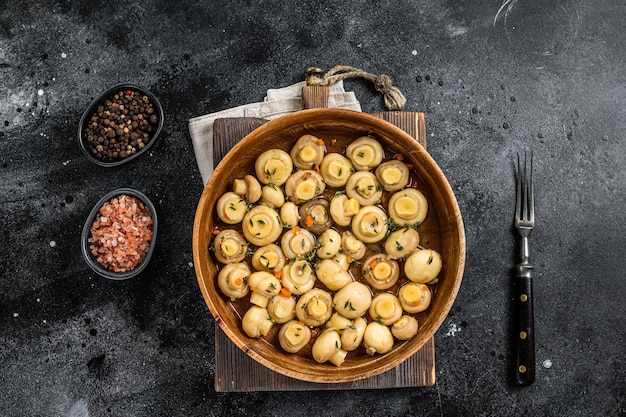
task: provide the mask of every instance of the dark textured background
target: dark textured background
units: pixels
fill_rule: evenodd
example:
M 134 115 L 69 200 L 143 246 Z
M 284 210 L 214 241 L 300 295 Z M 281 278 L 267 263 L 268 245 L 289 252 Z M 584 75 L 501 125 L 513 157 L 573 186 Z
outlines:
M 242 416 L 246 415 L 403 416 L 539 415 L 552 416 L 626 416 L 625 281 L 623 263 L 626 258 L 625 171 L 626 90 L 625 5 L 622 0 L 509 1 L 496 18 L 502 0 L 331 1 L 283 2 L 241 1 L 31 1 L 1 1 L 0 18 L 0 414 L 8 416 Z M 328 68 L 339 63 L 390 75 L 408 99 L 405 110 L 426 112 L 429 149 L 455 189 L 465 222 L 468 253 L 464 281 L 452 311 L 436 335 L 437 385 L 429 388 L 327 392 L 220 394 L 214 392 L 213 322 L 200 294 L 192 265 L 191 238 L 195 209 L 202 187 L 187 128 L 189 118 L 263 99 L 266 90 L 303 80 L 303 69 L 312 63 Z M 139 279 L 113 283 L 93 275 L 79 255 L 80 230 L 93 204 L 109 190 L 127 185 L 145 192 L 157 206 L 160 222 L 159 239 L 153 260 Z M 81 154 L 74 135 L 84 108 L 103 90 L 123 81 L 146 86 L 159 97 L 166 111 L 165 133 L 150 153 L 121 168 L 103 169 L 90 164 Z M 531 148 L 535 156 L 537 226 L 531 244 L 536 276 L 537 376 L 535 384 L 524 389 L 511 385 L 511 269 L 516 259 L 513 219 L 515 154 Z M 366 82 L 346 81 L 346 89 L 355 91 L 364 111 L 383 111 L 382 98 Z

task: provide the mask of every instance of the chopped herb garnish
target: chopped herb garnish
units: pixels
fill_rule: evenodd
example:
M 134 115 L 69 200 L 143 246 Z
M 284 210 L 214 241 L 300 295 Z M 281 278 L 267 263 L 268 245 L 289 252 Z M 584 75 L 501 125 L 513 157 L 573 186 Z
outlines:
M 265 225 L 266 223 L 264 220 L 260 219 L 257 221 L 260 225 Z
M 338 171 L 338 176 L 341 177 L 343 173 L 343 168 L 340 167 Z
M 350 300 L 347 300 L 345 304 L 344 305 L 344 309 L 351 311 L 356 311 L 356 310 L 353 306 Z
M 433 255 L 429 256 L 427 263 L 429 266 L 433 261 L 433 256 L 431 256 Z
M 396 240 L 395 242 L 396 246 L 396 248 L 398 251 L 402 251 L 404 249 L 402 245 Z
M 357 155 L 358 157 L 363 158 L 364 156 L 364 152 L 359 152 Z

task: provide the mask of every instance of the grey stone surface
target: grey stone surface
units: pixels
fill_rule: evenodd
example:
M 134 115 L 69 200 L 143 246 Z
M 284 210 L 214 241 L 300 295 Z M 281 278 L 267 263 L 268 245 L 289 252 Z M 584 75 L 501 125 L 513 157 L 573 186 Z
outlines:
M 393 416 L 626 416 L 625 318 L 626 200 L 626 71 L 625 6 L 621 0 L 590 2 L 581 0 L 537 1 L 316 1 L 280 4 L 256 1 L 52 1 L 3 2 L 0 11 L 0 401 L 0 414 L 8 416 L 245 416 L 250 415 Z M 463 284 L 452 311 L 436 335 L 437 385 L 430 388 L 360 391 L 224 394 L 213 391 L 213 323 L 195 281 L 191 248 L 193 218 L 202 187 L 187 129 L 189 118 L 262 99 L 265 90 L 302 80 L 303 69 L 311 63 L 328 67 L 343 64 L 390 75 L 409 100 L 404 109 L 426 112 L 429 149 L 454 188 L 465 220 L 468 254 Z M 82 225 L 93 204 L 108 191 L 125 185 L 147 193 L 156 205 L 160 218 L 159 241 L 149 268 L 135 280 L 111 283 L 94 275 L 80 257 L 79 241 Z M 91 165 L 81 154 L 74 137 L 82 111 L 99 92 L 122 81 L 144 85 L 160 98 L 167 116 L 164 134 L 150 153 L 123 167 L 105 170 Z M 536 276 L 537 378 L 532 386 L 520 389 L 511 384 L 512 269 L 517 248 L 512 227 L 515 154 L 531 148 L 535 156 L 537 227 L 531 239 Z M 356 92 L 365 112 L 383 110 L 382 98 L 365 82 L 347 81 L 346 88 Z

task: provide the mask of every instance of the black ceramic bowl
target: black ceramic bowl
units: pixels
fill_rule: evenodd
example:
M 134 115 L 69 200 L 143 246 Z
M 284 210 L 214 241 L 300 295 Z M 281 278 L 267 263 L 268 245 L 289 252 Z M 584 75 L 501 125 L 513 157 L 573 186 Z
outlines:
M 146 195 L 136 190 L 128 188 L 120 188 L 110 192 L 101 198 L 92 209 L 84 225 L 81 238 L 81 251 L 85 260 L 91 269 L 103 277 L 115 280 L 125 280 L 134 277 L 143 271 L 149 262 L 154 251 L 157 235 L 157 228 L 158 224 L 156 211 L 153 204 Z M 152 238 L 149 245 L 149 249 L 144 259 L 134 269 L 124 272 L 115 272 L 107 268 L 98 262 L 96 258 L 90 252 L 90 247 L 91 227 L 101 207 L 107 202 L 113 198 L 122 194 L 135 197 L 143 202 L 150 212 L 153 221 L 152 228 Z
M 85 111 L 81 117 L 78 129 L 78 142 L 81 149 L 87 158 L 95 164 L 105 167 L 112 167 L 120 165 L 130 161 L 138 157 L 148 151 L 154 144 L 160 135 L 163 126 L 164 118 L 164 111 L 158 99 L 149 91 L 139 86 L 131 84 L 121 84 L 112 87 L 97 96 Z M 107 159 L 100 158 L 91 151 L 85 132 L 87 125 L 99 106 L 104 104 L 106 100 L 113 97 L 117 92 L 135 91 L 138 92 L 143 96 L 147 96 L 154 106 L 154 113 L 158 118 L 157 123 L 152 126 L 152 130 L 149 134 L 150 139 L 143 147 L 132 154 L 123 158 Z

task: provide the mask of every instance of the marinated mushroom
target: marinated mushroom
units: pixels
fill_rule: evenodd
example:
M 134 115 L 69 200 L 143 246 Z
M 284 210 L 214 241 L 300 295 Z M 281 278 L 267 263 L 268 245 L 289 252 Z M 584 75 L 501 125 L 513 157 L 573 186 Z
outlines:
M 273 244 L 266 245 L 259 248 L 253 253 L 251 260 L 253 268 L 257 271 L 267 271 L 272 273 L 282 270 L 285 265 L 285 257 L 280 246 Z
M 275 323 L 281 324 L 291 320 L 296 317 L 295 313 L 296 301 L 295 297 L 291 296 L 284 297 L 282 293 L 270 299 L 267 308 L 269 315 Z
M 369 310 L 370 316 L 376 321 L 386 326 L 391 325 L 401 317 L 403 313 L 403 310 L 399 298 L 390 293 L 384 292 L 385 293 L 380 293 L 373 298 Z
M 233 264 L 228 264 L 223 267 L 218 274 L 218 285 L 221 291 L 233 301 L 242 298 L 248 294 L 249 290 L 247 281 L 251 272 L 248 266 L 244 263 L 231 263 Z
M 340 252 L 339 252 L 335 254 L 335 256 L 331 259 L 335 262 L 345 271 L 349 271 L 350 268 L 353 261 L 349 256 L 344 253 Z
M 242 319 L 242 326 L 244 331 L 249 337 L 254 338 L 265 336 L 268 334 L 274 323 L 270 317 L 266 309 L 258 306 L 252 305 L 244 315 Z
M 293 170 L 293 161 L 288 153 L 279 149 L 271 149 L 262 153 L 255 161 L 255 168 L 256 176 L 261 183 L 266 184 L 270 184 L 271 183 L 277 186 L 283 185 L 291 174 Z
M 245 196 L 245 195 L 247 191 L 247 185 L 244 179 L 240 178 L 233 180 L 233 182 L 232 191 L 240 196 Z
M 290 151 L 290 155 L 293 162 L 293 165 L 300 169 L 314 169 L 315 167 L 319 167 L 324 157 L 324 141 L 315 136 L 309 134 L 305 134 L 298 139 Z
M 313 269 L 306 260 L 298 260 L 285 266 L 282 270 L 281 283 L 286 288 L 293 294 L 300 295 L 310 290 L 314 287 L 316 278 Z
M 262 194 L 260 182 L 253 176 L 251 175 L 245 175 L 244 180 L 246 187 L 245 197 L 248 203 L 256 203 L 260 199 Z
M 341 236 L 336 230 L 332 229 L 328 229 L 323 232 L 319 237 L 317 246 L 319 246 L 316 253 L 318 258 L 327 259 L 335 257 L 338 253 L 341 248 Z
M 288 177 L 285 184 L 285 193 L 293 203 L 297 204 L 301 204 L 306 201 L 310 200 L 322 194 L 325 189 L 325 184 L 320 174 L 313 170 L 298 170 Z
M 413 226 L 421 224 L 424 220 L 427 214 L 428 208 L 428 203 L 424 195 L 418 190 L 411 188 L 407 188 L 393 194 L 390 198 L 388 205 L 389 215 L 398 226 Z
M 301 205 L 299 209 L 300 222 L 300 226 L 316 234 L 320 234 L 331 227 L 332 221 L 329 211 L 330 204 L 326 199 L 320 198 L 315 198 L 317 199 L 310 200 Z
M 213 243 L 214 255 L 219 262 L 223 264 L 227 264 L 240 262 L 245 258 L 247 250 L 247 245 L 245 240 L 238 231 L 231 229 L 226 229 L 219 232 L 215 237 Z
M 310 252 L 314 250 L 315 244 L 315 237 L 308 230 L 299 228 L 297 226 L 284 233 L 281 239 L 281 247 L 285 256 L 289 259 L 304 259 Z
M 280 209 L 280 218 L 282 222 L 284 227 L 290 228 L 297 225 L 300 219 L 299 213 L 298 206 L 292 202 L 285 202 Z
M 306 325 L 312 327 L 320 326 L 326 322 L 330 317 L 332 313 L 332 298 L 330 293 L 318 288 L 313 288 L 302 295 L 298 300 L 296 306 L 296 314 L 299 320 Z
M 352 325 L 352 320 L 349 319 L 336 312 L 331 315 L 330 319 L 326 323 L 325 328 L 329 329 L 333 329 L 341 332 L 348 327 Z
M 320 173 L 327 185 L 333 187 L 344 187 L 353 170 L 353 166 L 349 159 L 338 153 L 329 153 L 323 159 L 320 166 Z
M 242 231 L 247 240 L 256 246 L 263 246 L 268 245 L 276 241 L 280 236 L 283 230 L 278 213 L 272 208 L 262 205 L 257 205 L 249 210 L 244 217 L 242 224 Z
M 281 207 L 285 202 L 285 197 L 281 188 L 273 184 L 265 185 L 261 188 L 261 197 L 258 203 L 270 207 L 276 209 Z
M 414 229 L 409 227 L 405 227 L 389 234 L 384 244 L 384 249 L 389 259 L 400 259 L 404 258 L 414 251 L 419 246 L 419 233 Z
M 230 224 L 236 224 L 241 222 L 247 210 L 247 203 L 241 196 L 233 192 L 227 192 L 219 198 L 216 204 L 216 210 L 219 219 L 225 223 Z
M 330 202 L 330 213 L 335 223 L 341 226 L 349 226 L 353 216 L 357 214 L 360 208 L 359 202 L 354 198 L 349 198 L 344 194 L 338 194 L 333 197 Z
M 394 260 L 390 259 L 386 254 L 380 253 L 376 253 L 367 258 L 363 263 L 362 270 L 362 277 L 374 288 L 380 290 L 391 288 L 398 281 L 400 270 L 398 263 Z
M 383 156 L 383 148 L 377 140 L 368 136 L 362 136 L 350 143 L 346 149 L 346 155 L 358 171 L 368 171 L 381 163 Z
M 296 353 L 309 343 L 311 336 L 311 329 L 296 320 L 291 320 L 281 326 L 278 336 L 279 343 L 284 350 L 289 353 Z
M 250 298 L 250 302 L 255 305 L 266 308 L 269 302 L 269 299 L 279 294 L 282 286 L 279 280 L 271 273 L 264 271 L 255 271 L 248 278 L 248 284 L 252 292 Z
M 360 260 L 365 255 L 366 251 L 366 247 L 364 243 L 356 238 L 356 237 L 351 231 L 347 230 L 342 233 L 342 249 L 346 255 L 356 260 Z
M 434 283 L 442 268 L 442 260 L 439 253 L 431 249 L 418 249 L 406 258 L 404 269 L 405 274 L 409 280 L 419 283 Z
M 347 318 L 352 319 L 363 316 L 370 306 L 372 301 L 372 295 L 370 290 L 365 284 L 355 281 L 346 285 L 336 293 L 333 299 L 333 306 L 338 313 Z
M 395 192 L 407 186 L 409 179 L 409 170 L 407 166 L 404 162 L 394 159 L 382 163 L 375 169 L 375 174 L 383 188 L 387 191 Z
M 344 270 L 338 263 L 331 259 L 322 259 L 315 267 L 315 272 L 318 280 L 324 284 L 329 290 L 334 291 L 340 290 L 342 288 L 352 281 L 352 278 L 349 273 Z
M 391 327 L 391 331 L 393 336 L 402 341 L 410 339 L 416 335 L 418 330 L 418 322 L 413 316 L 403 315 L 400 319 L 393 323 Z
M 357 200 L 361 206 L 367 206 L 376 204 L 382 200 L 382 187 L 374 174 L 368 171 L 357 171 L 349 177 L 345 187 L 346 194 L 349 198 L 353 198 Z
M 393 336 L 389 328 L 384 325 L 374 321 L 368 324 L 364 332 L 363 343 L 366 349 L 366 353 L 373 356 L 375 353 L 384 354 L 388 352 L 392 349 L 394 342 Z
M 352 218 L 351 225 L 352 231 L 357 238 L 365 243 L 375 243 L 380 241 L 385 238 L 388 227 L 387 223 L 388 219 L 387 215 L 382 209 L 377 206 L 366 206 L 361 208 L 357 214 Z
M 398 293 L 398 297 L 404 311 L 408 313 L 418 313 L 427 309 L 430 304 L 432 296 L 431 292 L 428 286 L 424 284 L 409 282 L 401 287 Z
M 349 351 L 353 351 L 357 349 L 362 342 L 367 323 L 364 318 L 358 317 L 353 321 L 351 326 L 349 326 L 341 332 L 341 345 L 343 350 Z
M 341 339 L 339 333 L 335 330 L 329 329 L 321 333 L 316 339 L 312 347 L 312 355 L 315 361 L 319 363 L 323 363 L 329 361 L 338 367 L 344 362 L 347 352 L 341 349 Z

